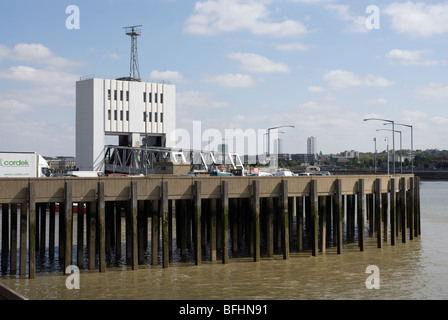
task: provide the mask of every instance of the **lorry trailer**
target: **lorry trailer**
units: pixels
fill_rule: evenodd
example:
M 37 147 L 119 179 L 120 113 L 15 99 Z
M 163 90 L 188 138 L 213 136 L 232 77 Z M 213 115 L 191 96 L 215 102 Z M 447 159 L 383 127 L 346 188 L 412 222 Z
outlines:
M 40 155 L 34 152 L 0 152 L 0 178 L 28 178 L 51 177 L 51 171 L 48 162 Z

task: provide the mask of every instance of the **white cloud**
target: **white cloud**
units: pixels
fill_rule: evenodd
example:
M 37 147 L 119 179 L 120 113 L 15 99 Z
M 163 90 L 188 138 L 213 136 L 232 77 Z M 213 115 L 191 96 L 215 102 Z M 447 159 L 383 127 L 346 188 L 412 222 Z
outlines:
M 230 74 L 217 75 L 207 76 L 205 80 L 207 82 L 215 83 L 219 85 L 219 86 L 237 88 L 244 88 L 251 87 L 255 85 L 255 81 L 250 75 L 242 74 L 232 74 L 228 73 Z
M 332 70 L 324 75 L 324 79 L 330 86 L 338 88 L 344 88 L 351 87 L 364 86 L 383 87 L 390 86 L 394 84 L 393 82 L 381 77 L 375 75 L 369 74 L 365 76 L 361 76 L 349 71 L 341 70 Z
M 308 91 L 312 93 L 322 93 L 326 91 L 325 88 L 317 86 L 310 86 L 309 88 L 308 86 Z
M 269 1 L 251 0 L 209 0 L 202 2 L 196 2 L 193 15 L 188 18 L 184 31 L 191 34 L 212 35 L 228 32 L 243 31 L 248 31 L 256 35 L 269 35 L 277 37 L 284 37 L 300 35 L 306 33 L 307 29 L 301 22 L 287 19 L 279 22 L 275 22 L 270 19 L 270 12 L 266 5 Z
M 416 2 L 408 1 L 406 2 L 395 2 L 386 7 L 382 12 L 387 15 L 391 16 L 391 28 L 398 32 L 419 37 L 428 37 L 439 34 L 448 33 L 448 27 L 448 3 L 446 2 L 435 4 L 426 4 L 422 2 Z
M 386 104 L 387 102 L 387 100 L 383 98 L 376 98 L 378 99 L 369 100 L 368 99 L 367 104 L 372 105 L 379 105 Z
M 309 50 L 310 46 L 306 45 L 303 44 L 298 42 L 293 42 L 295 43 L 277 43 L 272 45 L 278 50 L 285 51 L 305 51 Z
M 65 69 L 74 67 L 82 65 L 81 63 L 73 60 L 69 60 L 65 58 L 57 56 L 48 48 L 41 44 L 37 43 L 18 43 L 13 49 L 8 51 L 8 58 L 12 60 L 21 61 L 27 62 L 35 64 L 43 64 L 50 68 L 61 68 Z
M 366 20 L 366 16 L 356 16 L 351 13 L 349 5 L 334 5 L 330 4 L 325 6 L 325 8 L 334 11 L 337 15 L 337 17 L 341 20 L 349 23 L 347 27 L 343 30 L 350 33 L 365 33 L 370 31 L 366 26 L 365 22 Z
M 448 101 L 448 86 L 446 85 L 441 84 L 437 83 L 433 83 L 423 88 L 416 91 L 417 95 L 423 98 L 430 99 L 435 99 L 439 101 Z
M 290 72 L 289 66 L 283 63 L 274 62 L 263 56 L 251 53 L 232 53 L 227 56 L 232 59 L 239 61 L 243 70 L 248 72 L 259 73 L 286 72 L 284 73 Z
M 181 73 L 177 71 L 161 71 L 153 70 L 150 75 L 151 79 L 157 80 L 176 81 L 181 81 L 184 79 Z
M 395 63 L 403 65 L 424 66 L 430 66 L 439 65 L 438 61 L 422 60 L 422 55 L 428 52 L 424 50 L 409 50 L 393 49 L 386 54 L 386 57 L 391 59 Z
M 213 99 L 209 93 L 206 93 L 194 91 L 186 91 L 181 93 L 177 93 L 176 97 L 176 101 L 177 105 L 181 107 L 181 108 L 185 106 L 189 109 L 193 107 L 193 108 L 208 109 L 215 109 L 219 108 L 228 107 L 229 103 L 221 101 L 217 101 Z

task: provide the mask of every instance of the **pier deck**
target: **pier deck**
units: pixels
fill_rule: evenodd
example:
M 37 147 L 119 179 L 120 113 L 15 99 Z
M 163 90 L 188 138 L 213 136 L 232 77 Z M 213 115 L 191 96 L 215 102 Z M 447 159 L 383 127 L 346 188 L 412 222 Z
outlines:
M 36 253 L 48 255 L 50 261 L 58 254 L 59 261 L 63 261 L 63 273 L 70 266 L 88 260 L 88 268 L 106 272 L 106 253 L 113 248 L 116 255 L 125 255 L 130 266 L 135 269 L 142 264 L 145 250 L 151 251 L 151 264 L 169 268 L 171 251 L 177 249 L 183 252 L 192 243 L 195 265 L 201 265 L 204 250 L 208 250 L 207 259 L 229 263 L 229 257 L 237 255 L 243 243 L 255 262 L 279 252 L 288 260 L 292 251 L 310 251 L 311 255 L 325 254 L 327 245 L 336 246 L 339 254 L 343 253 L 343 243 L 357 241 L 361 251 L 365 250 L 365 237 L 376 236 L 379 249 L 386 243 L 395 245 L 400 234 L 402 243 L 420 236 L 419 178 L 412 175 L 307 176 L 289 177 L 180 177 L 167 175 L 145 177 L 0 179 L 1 233 L 1 273 L 25 275 L 34 279 L 36 271 Z M 77 215 L 77 226 L 73 228 L 73 215 Z M 121 252 L 123 237 L 126 252 Z M 123 235 L 122 217 L 125 224 Z

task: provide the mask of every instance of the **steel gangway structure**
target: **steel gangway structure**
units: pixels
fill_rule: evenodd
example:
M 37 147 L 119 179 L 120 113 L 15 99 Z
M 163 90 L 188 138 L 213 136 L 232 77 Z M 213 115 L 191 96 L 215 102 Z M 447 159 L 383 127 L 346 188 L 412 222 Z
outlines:
M 166 148 L 160 147 L 140 147 L 140 148 L 109 145 L 105 147 L 105 173 L 119 173 L 135 175 L 145 175 L 157 173 L 156 166 L 162 163 L 183 164 L 190 164 L 190 173 L 210 173 L 219 170 L 227 169 L 233 171 L 241 173 L 242 176 L 244 172 L 244 165 L 238 153 L 233 153 L 229 152 L 225 153 L 199 150 Z

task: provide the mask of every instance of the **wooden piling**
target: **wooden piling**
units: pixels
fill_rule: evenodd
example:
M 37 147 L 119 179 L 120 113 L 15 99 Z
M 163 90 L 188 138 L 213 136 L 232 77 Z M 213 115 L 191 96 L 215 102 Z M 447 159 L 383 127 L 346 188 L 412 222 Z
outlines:
M 72 183 L 68 181 L 65 184 L 65 196 L 64 207 L 65 229 L 65 242 L 64 265 L 64 269 L 63 271 L 66 275 L 66 268 L 72 264 L 72 228 L 73 214 L 72 191 Z
M 365 250 L 365 241 L 364 236 L 365 238 L 364 225 L 365 208 L 364 195 L 365 191 L 364 186 L 364 179 L 360 179 L 358 180 L 358 184 L 357 213 L 357 218 L 358 226 L 357 224 L 358 234 L 358 243 L 360 248 L 360 252 Z
M 288 198 L 288 181 L 286 180 L 282 180 L 281 185 L 281 197 L 282 215 L 281 219 L 282 231 L 282 241 L 283 255 L 283 259 L 289 259 L 290 254 L 289 237 L 289 225 Z
M 381 186 L 382 182 L 381 178 L 377 178 L 375 181 L 375 217 L 376 221 L 377 241 L 377 246 L 378 248 L 382 248 L 383 242 L 383 220 L 382 199 Z
M 401 216 L 402 240 L 403 243 L 406 243 L 406 239 L 407 219 L 407 209 L 406 211 L 407 203 L 407 193 L 406 186 L 407 188 L 406 178 L 401 178 L 400 189 L 401 206 L 400 211 Z
M 414 227 L 415 229 L 414 221 L 415 217 L 414 216 L 414 193 L 415 195 L 414 186 L 415 180 L 413 177 L 409 178 L 410 185 L 409 196 L 409 205 L 408 209 L 409 213 L 409 220 L 410 218 L 409 225 L 409 239 L 412 240 L 414 239 Z
M 19 275 L 25 275 L 26 273 L 26 266 L 27 246 L 27 235 L 28 229 L 27 231 L 28 223 L 27 225 L 28 215 L 28 203 L 24 202 L 26 203 L 21 203 L 20 216 L 20 244 L 19 271 Z
M 195 265 L 201 265 L 201 252 L 202 254 L 201 247 L 201 217 L 202 213 L 201 202 L 201 181 L 195 181 L 194 188 L 194 221 L 195 225 L 194 232 L 194 255 Z
M 310 201 L 311 227 L 312 239 L 311 237 L 312 256 L 317 256 L 318 254 L 318 224 L 318 203 L 317 184 L 317 180 L 311 180 L 310 183 Z
M 105 238 L 105 203 L 104 182 L 102 181 L 98 182 L 97 206 L 97 219 L 98 227 L 99 249 L 99 272 L 105 272 L 106 261 Z
M 390 200 L 390 230 L 391 245 L 395 245 L 396 241 L 396 212 L 397 208 L 396 197 L 396 183 L 395 178 L 391 178 L 390 181 L 390 196 L 389 194 Z
M 131 210 L 130 215 L 130 227 L 132 243 L 131 258 L 131 266 L 133 270 L 138 269 L 138 242 L 137 221 L 138 215 L 137 184 L 135 181 L 132 181 L 130 187 L 131 191 L 130 198 L 131 196 L 130 205 Z
M 217 199 L 211 199 L 210 202 L 210 260 L 212 261 L 216 261 L 217 257 Z
M 169 226 L 169 211 L 168 188 L 168 181 L 162 181 L 161 190 L 161 204 L 162 226 L 162 264 L 163 268 L 168 268 L 169 264 L 170 241 Z
M 343 250 L 343 230 L 342 226 L 343 214 L 343 208 L 342 187 L 342 183 L 340 178 L 335 181 L 335 189 L 334 202 L 333 206 L 335 222 L 334 224 L 336 228 L 335 233 L 336 231 L 336 238 L 337 254 L 341 254 Z
M 252 205 L 251 203 L 252 209 L 253 230 L 254 240 L 253 239 L 254 247 L 254 261 L 256 262 L 260 261 L 261 254 L 260 250 L 261 242 L 260 217 L 260 196 L 259 181 L 255 180 L 252 184 Z
M 8 264 L 9 248 L 9 205 L 7 204 L 2 204 L 2 245 L 1 264 L 1 268 L 2 272 L 6 272 Z
M 273 257 L 274 253 L 274 213 L 275 215 L 274 206 L 274 200 L 271 196 L 266 199 L 267 201 L 267 211 L 266 220 L 267 218 L 266 227 L 266 237 L 267 253 L 266 253 L 268 257 Z
M 228 181 L 222 181 L 221 186 L 222 215 L 222 263 L 227 265 L 229 257 L 228 247 L 229 243 L 228 235 L 229 229 L 229 208 L 228 185 Z
M 304 229 L 303 220 L 303 197 L 299 196 L 296 201 L 297 201 L 296 219 L 297 247 L 299 252 L 303 251 L 303 227 Z
M 29 204 L 29 226 L 28 247 L 29 255 L 28 262 L 29 278 L 34 280 L 35 276 L 36 251 L 35 244 L 36 240 L 35 236 L 36 230 L 36 209 L 35 186 L 35 182 L 29 182 L 29 199 L 28 197 Z
M 160 239 L 159 234 L 159 200 L 153 200 L 152 203 L 151 214 L 152 212 L 151 225 L 151 265 L 157 265 L 158 263 L 159 240 Z

